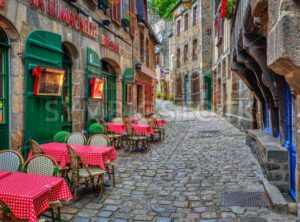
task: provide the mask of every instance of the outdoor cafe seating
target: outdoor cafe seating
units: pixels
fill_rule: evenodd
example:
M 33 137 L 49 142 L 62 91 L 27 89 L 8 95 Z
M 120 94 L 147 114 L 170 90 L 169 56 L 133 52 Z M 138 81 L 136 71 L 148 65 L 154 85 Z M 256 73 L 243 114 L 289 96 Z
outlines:
M 52 218 L 53 221 L 61 219 L 61 208 L 65 202 L 78 197 L 77 193 L 80 186 L 92 186 L 96 196 L 103 194 L 106 174 L 114 188 L 116 184 L 115 173 L 115 165 L 114 161 L 118 158 L 116 148 L 126 148 L 123 150 L 137 151 L 141 150 L 146 151 L 150 149 L 150 143 L 152 139 L 155 143 L 155 136 L 158 135 L 161 141 L 164 137 L 164 127 L 165 122 L 162 118 L 146 117 L 141 116 L 141 118 L 136 119 L 129 117 L 119 117 L 109 122 L 100 121 L 104 130 L 102 134 L 98 133 L 88 137 L 78 132 L 68 133 L 63 140 L 56 142 L 52 142 L 41 144 L 32 139 L 29 141 L 30 149 L 27 159 L 24 164 L 24 159 L 21 153 L 17 151 L 8 150 L 0 151 L 0 217 L 2 214 L 2 221 L 38 221 L 41 215 Z M 46 210 L 50 212 L 45 214 Z

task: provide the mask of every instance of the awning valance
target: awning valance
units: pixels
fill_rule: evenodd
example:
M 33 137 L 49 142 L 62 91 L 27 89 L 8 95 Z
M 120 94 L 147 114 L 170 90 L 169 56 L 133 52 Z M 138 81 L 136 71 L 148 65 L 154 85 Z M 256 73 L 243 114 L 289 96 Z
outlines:
M 134 82 L 134 69 L 132 68 L 128 68 L 124 71 L 123 78 L 123 82 L 131 84 L 135 83 Z

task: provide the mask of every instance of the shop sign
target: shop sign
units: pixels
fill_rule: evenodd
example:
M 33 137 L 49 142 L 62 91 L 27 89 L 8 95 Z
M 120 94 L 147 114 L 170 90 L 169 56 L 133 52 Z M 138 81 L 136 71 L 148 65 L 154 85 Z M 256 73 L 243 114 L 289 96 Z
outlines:
M 91 91 L 90 94 L 91 98 L 95 99 L 99 99 L 103 100 L 104 90 L 104 79 L 100 78 L 95 78 L 95 77 L 91 79 L 90 80 Z
M 119 54 L 120 54 L 120 46 L 118 42 L 110 40 L 108 37 L 102 34 L 101 44 L 106 47 L 109 48 L 115 52 Z
M 69 8 L 58 2 L 58 0 L 29 0 L 30 5 L 36 8 L 41 10 L 45 13 L 46 13 L 53 18 L 64 23 L 69 26 L 70 26 L 77 31 L 82 33 L 93 39 L 96 39 L 97 28 L 97 24 L 93 22 L 90 22 L 88 18 L 84 17 L 82 17 L 79 13 L 74 11 Z M 4 0 L 0 0 L 1 1 L 6 1 Z
M 0 0 L 0 9 L 4 9 L 6 5 L 6 0 Z

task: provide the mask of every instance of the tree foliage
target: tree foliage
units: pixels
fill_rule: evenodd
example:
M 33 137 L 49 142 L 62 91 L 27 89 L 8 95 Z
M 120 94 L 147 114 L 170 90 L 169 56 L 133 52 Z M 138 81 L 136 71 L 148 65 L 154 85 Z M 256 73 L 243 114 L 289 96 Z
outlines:
M 169 19 L 169 21 L 172 17 L 172 10 L 175 6 L 180 0 L 148 0 L 148 4 L 151 11 L 152 10 L 157 14 L 161 16 L 161 17 L 165 19 Z

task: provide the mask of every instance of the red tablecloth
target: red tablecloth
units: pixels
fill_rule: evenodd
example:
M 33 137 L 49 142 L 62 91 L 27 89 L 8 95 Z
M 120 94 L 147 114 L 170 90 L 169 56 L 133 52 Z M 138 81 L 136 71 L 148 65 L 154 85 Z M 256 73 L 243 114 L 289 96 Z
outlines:
M 47 176 L 30 174 L 22 173 L 18 172 L 16 173 L 12 173 L 4 178 L 0 179 L 0 199 L 4 201 L 12 211 L 17 218 L 23 219 L 27 219 L 31 222 L 36 222 L 38 216 L 49 208 L 49 202 L 58 200 L 62 200 L 71 199 L 72 195 L 70 191 L 68 186 L 63 178 Z
M 117 159 L 117 154 L 115 148 L 111 146 L 110 147 L 104 146 L 95 146 L 75 145 L 71 145 L 71 146 L 77 153 L 81 158 L 84 164 L 89 165 L 102 167 L 100 168 L 105 169 L 105 163 L 109 161 L 112 161 Z M 52 157 L 59 163 L 61 168 L 65 167 L 67 163 L 71 163 L 70 162 L 68 155 L 66 144 L 62 143 L 58 143 L 52 142 L 53 143 L 48 143 L 40 145 L 41 149 L 48 155 Z
M 0 171 L 0 179 L 5 177 L 11 174 L 11 172 L 5 171 Z
M 135 133 L 137 134 L 154 135 L 154 131 L 153 128 L 148 125 L 140 124 L 131 124 L 134 129 Z
M 161 118 L 157 118 L 159 119 L 156 119 L 156 123 L 158 127 L 163 127 L 166 123 L 167 122 L 163 119 Z
M 126 133 L 126 131 L 125 124 L 123 123 L 113 123 L 109 122 L 108 124 L 107 122 L 108 130 L 109 132 L 113 133 L 122 134 Z
M 131 120 L 133 124 L 138 124 L 138 122 L 139 118 L 137 117 L 133 117 Z

